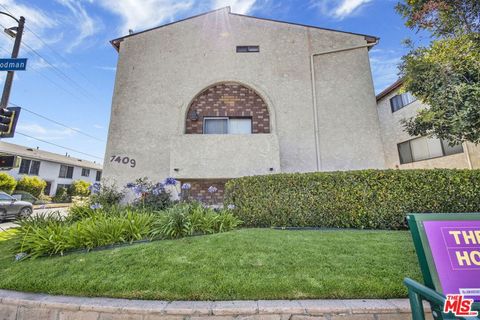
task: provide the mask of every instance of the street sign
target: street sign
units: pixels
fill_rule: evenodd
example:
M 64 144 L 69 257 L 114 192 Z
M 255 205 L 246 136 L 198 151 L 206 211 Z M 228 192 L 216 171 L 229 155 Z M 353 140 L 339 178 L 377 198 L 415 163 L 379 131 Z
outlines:
M 480 213 L 455 213 L 453 214 L 412 214 L 407 217 L 425 283 L 425 285 L 445 295 L 452 294 L 461 294 L 468 298 L 473 299 L 476 303 L 480 302 Z
M 15 59 L 11 58 L 12 59 L 0 59 L 0 71 L 25 71 L 26 69 L 27 62 L 27 58 L 19 58 Z

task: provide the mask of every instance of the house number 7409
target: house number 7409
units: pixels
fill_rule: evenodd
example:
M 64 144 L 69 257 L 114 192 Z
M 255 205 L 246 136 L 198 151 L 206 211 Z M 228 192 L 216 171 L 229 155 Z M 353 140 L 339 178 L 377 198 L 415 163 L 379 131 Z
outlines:
M 134 168 L 136 165 L 136 160 L 132 158 L 132 159 L 126 156 L 125 157 L 113 155 L 111 158 L 110 162 L 115 162 L 126 165 L 130 165 L 131 168 Z

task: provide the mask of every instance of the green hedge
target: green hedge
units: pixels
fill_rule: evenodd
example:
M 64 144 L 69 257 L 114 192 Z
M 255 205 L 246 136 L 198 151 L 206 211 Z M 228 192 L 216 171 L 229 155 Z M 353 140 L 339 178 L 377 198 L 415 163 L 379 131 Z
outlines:
M 43 192 L 46 187 L 46 181 L 36 176 L 26 176 L 26 175 L 21 177 L 21 179 L 17 182 L 16 189 L 18 191 L 24 191 L 29 193 L 38 198 Z
M 225 193 L 225 205 L 235 205 L 233 212 L 249 227 L 323 227 L 401 229 L 405 227 L 405 217 L 407 213 L 416 212 L 480 212 L 480 170 L 461 170 L 437 169 L 435 170 L 367 170 L 340 172 L 327 172 L 269 175 L 238 178 L 227 182 Z
M 9 174 L 4 172 L 0 172 L 0 191 L 7 192 L 5 193 L 11 194 L 15 188 L 17 184 L 17 183 L 14 177 Z

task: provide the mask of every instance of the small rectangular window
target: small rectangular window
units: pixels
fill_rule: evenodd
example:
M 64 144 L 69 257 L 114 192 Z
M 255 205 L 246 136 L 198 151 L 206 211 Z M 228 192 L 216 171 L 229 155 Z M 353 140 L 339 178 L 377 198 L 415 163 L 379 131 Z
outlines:
M 204 134 L 224 134 L 228 133 L 228 118 L 207 118 L 209 119 L 204 119 Z
M 463 153 L 463 148 L 462 144 L 456 144 L 452 146 L 451 146 L 449 141 L 445 140 L 442 140 L 442 144 L 445 155 L 451 155 L 459 153 Z
M 412 152 L 410 146 L 410 142 L 408 141 L 406 142 L 405 142 L 398 144 L 398 150 L 401 164 L 409 163 L 413 162 Z
M 252 120 L 249 118 L 230 118 L 228 121 L 228 133 L 231 134 L 248 134 L 252 133 Z
M 89 177 L 90 173 L 90 169 L 82 168 L 81 176 L 88 177 Z
M 236 48 L 236 52 L 239 53 L 259 52 L 260 52 L 259 46 L 237 46 Z
M 410 92 L 406 92 L 406 93 L 399 94 L 395 96 L 390 99 L 390 102 L 392 113 L 397 111 L 408 105 L 413 102 L 417 100 L 416 99 Z
M 62 178 L 66 178 L 71 179 L 73 176 L 73 170 L 74 168 L 70 166 L 62 165 L 60 167 L 59 177 Z
M 102 172 L 101 171 L 97 171 L 96 173 L 96 177 L 95 181 L 100 181 L 101 179 Z
M 40 165 L 40 161 L 32 161 L 30 168 L 29 174 L 32 175 L 38 175 L 39 173 Z
M 32 160 L 23 159 L 22 158 L 21 163 L 19 170 L 19 174 L 29 174 L 30 167 L 31 161 Z

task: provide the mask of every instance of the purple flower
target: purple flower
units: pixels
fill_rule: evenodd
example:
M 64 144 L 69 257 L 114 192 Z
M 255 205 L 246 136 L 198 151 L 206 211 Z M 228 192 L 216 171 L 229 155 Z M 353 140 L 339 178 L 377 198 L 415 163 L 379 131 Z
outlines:
M 191 189 L 191 184 L 187 183 L 184 183 L 181 187 L 182 190 L 187 190 Z
M 212 186 L 211 185 L 208 189 L 209 194 L 210 193 L 214 193 L 218 191 L 218 189 L 216 187 Z
M 164 184 L 167 185 L 175 185 L 177 184 L 177 180 L 175 178 L 169 177 L 167 179 L 166 177 Z
M 126 188 L 127 188 L 131 189 L 135 187 L 137 185 L 134 183 L 130 182 L 126 184 Z
M 99 209 L 103 208 L 102 207 L 102 205 L 98 203 L 94 203 L 96 204 L 93 204 L 89 207 L 94 210 Z
M 91 185 L 88 187 L 89 191 L 91 191 L 92 194 L 98 194 L 100 191 L 101 187 L 100 183 L 96 182 L 95 183 Z

